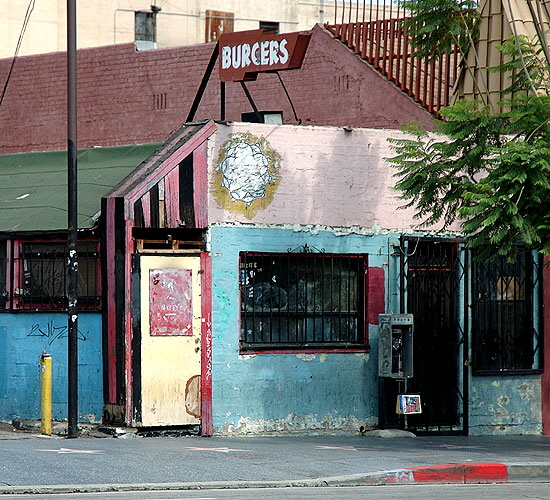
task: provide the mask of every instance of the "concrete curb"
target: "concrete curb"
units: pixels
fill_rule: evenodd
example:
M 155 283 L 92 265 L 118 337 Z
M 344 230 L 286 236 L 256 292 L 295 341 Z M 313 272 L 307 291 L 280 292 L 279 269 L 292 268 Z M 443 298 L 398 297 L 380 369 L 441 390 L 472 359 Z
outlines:
M 550 463 L 505 463 L 492 462 L 488 463 L 458 463 L 413 467 L 387 471 L 312 479 L 268 481 L 263 480 L 251 481 L 213 481 L 170 483 L 104 484 L 62 485 L 0 486 L 0 495 L 9 494 L 47 494 L 94 493 L 124 491 L 199 490 L 228 489 L 266 488 L 311 487 L 366 486 L 415 483 L 464 484 L 513 483 L 550 482 Z
M 0 495 L 11 494 L 52 494 L 85 493 L 119 492 L 140 491 L 204 490 L 227 489 L 268 488 L 307 487 L 326 487 L 331 485 L 324 479 L 305 479 L 303 480 L 291 480 L 269 481 L 262 480 L 254 481 L 215 481 L 170 483 L 147 483 L 125 484 L 98 484 L 76 485 L 41 485 L 19 486 L 0 486 Z M 366 484 L 361 481 L 361 485 Z

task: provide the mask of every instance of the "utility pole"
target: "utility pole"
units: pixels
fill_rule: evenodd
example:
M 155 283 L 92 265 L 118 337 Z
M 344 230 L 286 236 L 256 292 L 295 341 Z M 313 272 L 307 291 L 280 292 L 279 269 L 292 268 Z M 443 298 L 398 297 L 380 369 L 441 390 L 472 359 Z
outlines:
M 67 259 L 68 285 L 67 295 L 68 299 L 68 437 L 78 437 L 78 315 L 77 310 L 78 290 L 77 232 L 78 228 L 77 213 L 77 121 L 76 40 L 76 0 L 67 0 L 67 85 L 68 137 L 68 169 L 67 176 L 68 198 L 68 255 Z

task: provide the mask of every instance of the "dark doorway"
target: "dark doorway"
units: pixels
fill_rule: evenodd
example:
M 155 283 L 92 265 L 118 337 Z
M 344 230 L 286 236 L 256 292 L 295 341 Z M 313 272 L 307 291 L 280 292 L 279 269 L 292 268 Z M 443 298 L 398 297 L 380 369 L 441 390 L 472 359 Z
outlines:
M 465 271 L 463 251 L 459 242 L 446 240 L 402 238 L 402 277 L 404 281 L 401 300 L 407 311 L 414 315 L 414 377 L 407 381 L 407 392 L 421 394 L 422 414 L 407 416 L 406 427 L 415 432 L 467 432 L 465 420 L 467 400 L 463 389 L 468 386 L 463 381 L 466 343 L 464 325 L 466 316 L 463 312 Z
M 467 344 L 465 332 L 467 321 L 465 302 L 465 284 L 467 280 L 464 262 L 465 257 L 461 242 L 456 240 L 403 237 L 400 242 L 400 312 L 414 314 L 414 377 L 405 380 L 381 379 L 380 421 L 382 426 L 403 428 L 416 433 L 467 434 L 467 389 L 465 364 L 467 365 Z M 396 416 L 395 405 L 397 394 L 420 394 L 423 413 L 405 416 Z

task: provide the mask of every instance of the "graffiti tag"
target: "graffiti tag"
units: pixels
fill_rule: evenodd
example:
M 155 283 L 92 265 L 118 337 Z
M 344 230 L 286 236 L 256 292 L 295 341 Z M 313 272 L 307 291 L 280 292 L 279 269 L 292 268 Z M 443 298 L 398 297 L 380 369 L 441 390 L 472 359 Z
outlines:
M 59 326 L 54 326 L 53 321 L 49 321 L 45 326 L 39 324 L 35 324 L 31 327 L 31 331 L 27 335 L 27 337 L 45 337 L 49 339 L 48 344 L 51 345 L 54 341 L 69 337 L 68 336 L 68 329 L 67 325 Z M 77 334 L 78 340 L 85 341 L 87 340 L 87 336 L 78 329 Z

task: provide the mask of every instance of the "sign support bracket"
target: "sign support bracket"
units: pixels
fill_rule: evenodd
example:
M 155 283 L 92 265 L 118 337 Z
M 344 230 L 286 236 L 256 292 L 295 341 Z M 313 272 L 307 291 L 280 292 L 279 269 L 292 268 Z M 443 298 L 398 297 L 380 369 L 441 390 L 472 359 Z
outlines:
M 219 42 L 217 42 L 211 56 L 206 70 L 203 76 L 201 83 L 197 92 L 186 120 L 186 123 L 193 122 L 196 112 L 201 101 L 205 90 L 210 78 L 216 62 L 218 58 L 219 54 Z M 223 106 L 223 115 L 225 115 L 225 102 L 221 105 Z M 225 101 L 225 90 L 223 93 L 223 100 Z
M 248 100 L 252 107 L 255 115 L 258 121 L 258 123 L 262 123 L 263 121 L 258 109 L 244 81 L 240 81 L 241 85 L 246 95 Z

